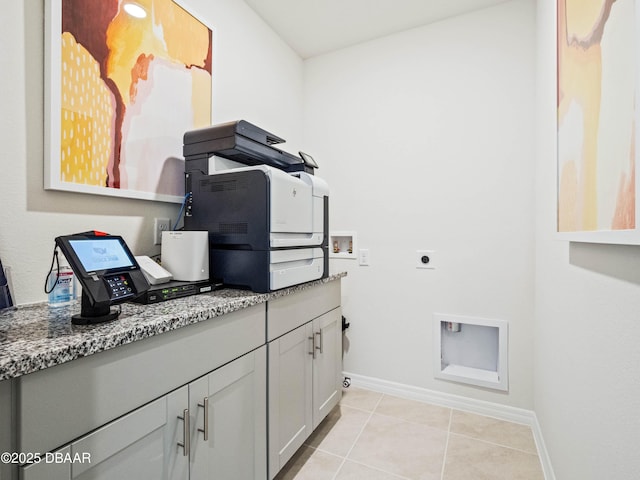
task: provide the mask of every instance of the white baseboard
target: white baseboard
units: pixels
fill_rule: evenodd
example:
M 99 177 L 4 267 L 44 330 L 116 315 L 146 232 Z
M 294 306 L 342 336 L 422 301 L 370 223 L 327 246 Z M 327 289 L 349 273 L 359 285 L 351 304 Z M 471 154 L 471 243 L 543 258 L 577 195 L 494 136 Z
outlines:
M 360 375 L 347 372 L 343 372 L 344 377 L 350 377 L 352 386 L 388 394 L 399 397 L 466 411 L 507 421 L 531 426 L 538 451 L 541 464 L 546 480 L 555 480 L 555 476 L 536 415 L 533 411 L 470 398 L 436 391 L 413 386 Z

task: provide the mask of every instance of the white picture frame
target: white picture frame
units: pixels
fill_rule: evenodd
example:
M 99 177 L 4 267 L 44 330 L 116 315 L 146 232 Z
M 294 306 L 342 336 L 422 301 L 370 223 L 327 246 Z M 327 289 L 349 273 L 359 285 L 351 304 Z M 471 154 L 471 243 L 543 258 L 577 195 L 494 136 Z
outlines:
M 184 200 L 184 160 L 181 152 L 184 132 L 211 124 L 213 67 L 212 63 L 214 30 L 176 0 L 153 0 L 156 23 L 161 12 L 171 10 L 162 20 L 168 24 L 154 29 L 150 19 L 140 20 L 139 30 L 133 27 L 135 20 L 127 18 L 121 7 L 125 2 L 84 2 L 77 0 L 45 0 L 45 70 L 44 189 L 179 203 Z M 120 9 L 108 25 L 100 24 L 104 28 L 101 49 L 86 47 L 78 36 L 88 38 L 94 34 L 63 32 L 64 6 L 74 3 L 73 14 L 85 19 L 96 17 L 95 12 L 81 10 L 97 5 Z M 129 35 L 148 35 L 153 48 L 129 52 L 116 52 L 113 38 Z M 97 60 L 91 53 L 107 49 L 107 58 Z M 179 44 L 197 45 L 192 50 L 171 48 Z M 134 54 L 135 63 L 126 63 L 125 54 Z M 156 42 L 152 36 L 162 32 L 163 40 Z M 189 42 L 175 41 L 189 34 Z M 131 76 L 131 85 L 126 89 L 127 74 Z M 90 100 L 98 105 L 86 106 Z M 93 37 L 90 43 L 94 45 L 98 43 Z M 66 20 L 65 25 L 73 24 L 72 20 Z M 182 22 L 192 22 L 186 28 Z M 165 52 L 159 46 L 168 45 Z M 81 75 L 79 80 L 74 80 L 74 75 Z M 128 46 L 132 42 L 119 42 Z
M 557 114 L 557 169 L 556 230 L 558 239 L 579 242 L 639 245 L 640 241 L 639 149 L 636 144 L 640 138 L 640 91 L 638 87 L 640 59 L 639 0 L 621 0 L 607 5 L 600 11 L 586 12 L 601 6 L 593 2 L 573 2 L 569 10 L 566 0 L 557 1 Z M 572 18 L 591 18 L 599 24 L 588 30 L 579 29 L 581 22 L 572 22 Z M 587 60 L 591 52 L 593 59 Z

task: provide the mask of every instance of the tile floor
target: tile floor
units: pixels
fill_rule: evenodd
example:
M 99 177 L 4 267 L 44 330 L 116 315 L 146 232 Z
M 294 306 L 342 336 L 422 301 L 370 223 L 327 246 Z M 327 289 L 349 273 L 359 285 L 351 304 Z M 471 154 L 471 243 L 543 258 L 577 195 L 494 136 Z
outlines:
M 278 475 L 275 480 L 396 480 L 400 479 L 441 480 L 545 480 L 530 427 L 452 409 L 399 398 L 371 391 L 351 387 L 345 390 L 340 404 L 335 408 Z

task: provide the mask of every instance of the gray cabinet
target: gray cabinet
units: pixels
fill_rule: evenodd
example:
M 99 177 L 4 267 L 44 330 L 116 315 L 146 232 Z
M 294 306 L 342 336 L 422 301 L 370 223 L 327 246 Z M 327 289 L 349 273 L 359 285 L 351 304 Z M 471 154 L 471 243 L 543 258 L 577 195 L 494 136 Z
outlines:
M 189 409 L 192 422 L 190 448 L 190 480 L 202 480 L 214 478 L 222 480 L 264 480 L 266 468 L 267 439 L 266 428 L 266 346 L 244 356 L 189 384 Z
M 342 317 L 340 308 L 336 308 L 312 321 L 313 327 L 315 356 L 313 358 L 313 429 L 315 429 L 319 424 L 337 404 L 341 398 L 342 388 Z
M 71 445 L 71 455 L 90 455 L 90 462 L 72 463 L 72 480 L 106 480 L 124 478 L 171 480 L 186 479 L 188 472 L 188 462 L 178 449 L 176 444 L 182 439 L 182 421 L 178 418 L 182 412 L 187 399 L 187 391 L 184 387 L 132 412 L 132 413 L 82 438 Z
M 39 463 L 32 464 L 22 469 L 22 480 L 111 480 L 117 478 L 128 478 L 170 480 L 179 480 L 188 478 L 189 459 L 181 454 L 176 444 L 182 439 L 182 420 L 178 419 L 187 403 L 187 388 L 183 387 L 110 423 L 90 434 L 61 449 L 42 455 Z
M 214 478 L 248 480 L 266 478 L 266 376 L 265 305 L 258 305 L 62 365 L 18 378 L 20 394 L 17 400 L 17 415 L 19 419 L 18 452 L 48 452 L 49 458 L 67 451 L 75 461 L 78 454 L 90 454 L 90 462 L 41 462 L 19 467 L 21 480 L 55 479 L 96 480 L 133 478 L 142 480 L 205 479 Z M 208 404 L 208 441 L 203 443 L 204 411 L 198 404 Z
M 35 464 L 20 468 L 20 476 L 21 480 L 71 480 L 71 467 L 69 464 L 61 463 L 56 463 L 50 464 L 43 462 Z M 67 446 L 54 452 L 64 455 L 70 455 L 71 451 L 71 446 Z
M 268 376 L 269 416 L 269 478 L 273 478 L 338 402 L 341 396 L 342 372 L 342 328 L 340 302 L 340 284 L 335 285 L 330 284 L 270 302 L 267 321 L 269 358 Z M 282 334 L 282 330 L 294 326 L 293 330 Z
M 22 468 L 22 480 L 112 480 L 118 478 L 129 478 L 155 480 L 203 480 L 213 478 L 224 480 L 253 480 L 266 478 L 266 347 L 263 346 L 165 396 L 138 409 L 59 450 L 48 454 L 41 462 Z M 65 463 L 55 462 L 54 458 L 67 458 L 73 460 Z
M 273 478 L 293 455 L 313 431 L 313 412 L 312 405 L 313 391 L 312 326 L 310 322 L 269 343 L 269 462 L 269 478 Z
M 13 382 L 10 380 L 0 381 L 0 452 L 10 452 L 15 451 L 13 443 L 14 437 L 14 433 L 16 429 L 15 420 L 12 403 L 15 392 L 13 390 Z M 0 480 L 9 480 L 14 478 L 15 465 L 0 462 Z
M 19 430 L 17 452 L 48 452 L 67 444 L 82 436 L 147 404 L 265 344 L 265 305 L 261 304 L 220 316 L 169 332 L 17 378 L 19 393 L 17 401 L 17 423 Z

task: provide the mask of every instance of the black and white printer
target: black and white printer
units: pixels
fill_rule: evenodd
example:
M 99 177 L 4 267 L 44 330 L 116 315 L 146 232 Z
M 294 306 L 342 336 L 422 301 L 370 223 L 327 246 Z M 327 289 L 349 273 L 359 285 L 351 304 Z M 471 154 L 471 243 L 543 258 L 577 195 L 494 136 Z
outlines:
M 185 230 L 205 230 L 209 232 L 210 260 L 210 276 L 221 279 L 225 285 L 243 287 L 263 293 L 322 278 L 328 277 L 328 207 L 329 191 L 327 183 L 314 175 L 316 165 L 312 158 L 302 153 L 299 157 L 275 148 L 273 144 L 284 143 L 283 139 L 245 121 L 236 121 L 185 133 L 183 151 L 185 159 L 185 190 L 190 193 L 185 212 Z M 210 160 L 226 159 L 227 163 L 224 168 L 217 167 L 210 173 Z

